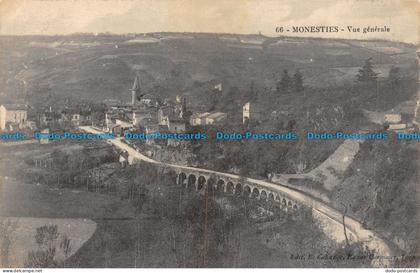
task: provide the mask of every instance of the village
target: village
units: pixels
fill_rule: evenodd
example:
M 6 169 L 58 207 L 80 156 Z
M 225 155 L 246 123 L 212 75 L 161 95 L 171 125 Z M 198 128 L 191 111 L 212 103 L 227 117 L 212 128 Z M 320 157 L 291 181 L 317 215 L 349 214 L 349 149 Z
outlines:
M 407 81 L 395 66 L 389 66 L 378 80 L 370 57 L 363 56 L 364 66 L 360 60 L 355 64 L 360 73 L 351 76 L 351 82 L 339 88 L 315 86 L 309 71 L 299 64 L 273 69 L 278 73 L 271 79 L 262 77 L 237 80 L 217 75 L 201 83 L 179 78 L 183 70 L 178 66 L 164 74 L 167 84 L 142 72 L 117 73 L 116 69 L 108 72 L 107 64 L 100 63 L 101 73 L 90 75 L 99 82 L 81 81 L 79 89 L 87 93 L 96 88 L 91 97 L 80 97 L 71 81 L 60 81 L 61 87 L 45 80 L 31 83 L 33 94 L 27 94 L 23 81 L 21 95 L 0 102 L 0 135 L 27 136 L 7 139 L 0 137 L 2 183 L 6 186 L 2 204 L 11 215 L 40 215 L 46 217 L 66 217 L 78 219 L 89 219 L 98 224 L 97 234 L 111 236 L 112 241 L 105 237 L 86 237 L 88 250 L 82 249 L 77 259 L 85 258 L 83 251 L 100 256 L 104 251 L 103 243 L 109 243 L 113 256 L 125 256 L 120 249 L 133 254 L 134 260 L 138 259 L 138 245 L 144 245 L 143 230 L 139 231 L 136 220 L 160 232 L 163 227 L 173 227 L 182 235 L 191 233 L 181 229 L 191 215 L 207 215 L 202 209 L 207 196 L 215 211 L 227 211 L 219 217 L 221 227 L 235 215 L 241 215 L 234 231 L 227 229 L 226 234 L 249 229 L 246 234 L 257 241 L 258 250 L 274 247 L 280 253 L 303 236 L 299 232 L 287 242 L 279 232 L 273 236 L 271 225 L 287 233 L 316 222 L 317 213 L 311 214 L 307 208 L 326 210 L 327 223 L 338 225 L 339 242 L 346 242 L 347 233 L 341 227 L 348 227 L 350 236 L 354 218 L 361 235 L 379 231 L 389 222 L 399 223 L 413 218 L 411 211 L 392 213 L 398 207 L 408 207 L 415 202 L 406 197 L 413 192 L 415 163 L 416 141 L 395 141 L 398 135 L 418 132 L 418 95 L 398 96 L 398 103 L 388 98 L 411 88 L 412 77 Z M 384 234 L 402 249 L 411 251 L 410 227 L 402 228 L 394 224 Z M 34 138 L 41 134 L 66 135 L 93 134 L 113 136 L 109 138 Z M 132 137 L 132 135 L 206 135 L 193 139 Z M 390 139 L 352 139 L 352 134 L 390 134 Z M 341 138 L 309 140 L 309 132 L 322 136 L 329 132 L 342 134 Z M 322 238 L 320 226 L 310 226 L 306 238 Z M 256 66 L 255 55 L 248 53 L 239 56 L 250 66 Z M 335 239 L 325 237 L 322 241 L 332 245 L 324 248 L 342 250 L 342 245 L 335 245 Z M 110 87 L 106 77 L 120 74 L 119 85 Z M 173 236 L 173 228 L 166 233 L 150 234 L 153 240 Z M 113 261 L 114 265 L 131 266 L 132 258 L 126 261 Z M 402 193 L 396 197 L 387 195 L 397 188 L 402 188 Z M 85 260 L 82 265 L 99 265 L 96 260 Z M 317 242 L 297 245 L 299 251 Z M 248 39 L 247 48 L 261 45 Z M 109 222 L 116 223 L 115 230 L 109 230 Z M 215 227 L 220 223 L 211 218 L 209 222 Z M 109 55 L 105 55 L 101 62 L 110 61 Z M 106 87 L 112 89 L 112 94 L 105 94 Z M 23 252 L 21 260 L 25 260 L 28 253 Z M 212 229 L 217 237 L 220 229 Z M 246 241 L 241 238 L 234 239 L 240 243 Z M 247 244 L 242 249 L 254 248 Z M 313 62 L 312 56 L 308 56 L 308 62 Z M 201 237 L 201 231 L 193 231 Z M 105 263 L 111 260 L 106 255 Z
M 39 132 L 43 133 L 58 132 L 79 132 L 88 127 L 97 132 L 111 134 L 118 138 L 114 144 L 119 142 L 121 146 L 116 145 L 117 151 L 110 145 L 106 145 L 103 141 L 91 142 L 81 147 L 56 146 L 53 152 L 35 153 L 25 160 L 27 177 L 37 186 L 44 185 L 63 191 L 73 191 L 79 193 L 83 190 L 88 193 L 114 196 L 121 195 L 120 199 L 127 198 L 139 210 L 137 196 L 143 197 L 142 189 L 133 187 L 128 176 L 132 171 L 140 168 L 130 157 L 128 145 L 139 156 L 144 156 L 145 162 L 159 162 L 171 165 L 176 164 L 203 171 L 199 162 L 189 161 L 186 141 L 177 139 L 157 139 L 151 138 L 138 141 L 125 138 L 125 134 L 134 134 L 140 132 L 147 134 L 161 133 L 184 134 L 213 128 L 232 128 L 234 121 L 230 120 L 228 114 L 220 111 L 206 112 L 194 112 L 186 96 L 176 95 L 175 100 L 159 98 L 150 94 L 145 94 L 140 85 L 140 79 L 136 75 L 132 87 L 126 91 L 130 92 L 130 102 L 105 101 L 99 104 L 80 104 L 71 106 L 65 106 L 60 109 L 49 105 L 36 115 L 28 114 L 31 106 L 23 104 L 0 105 L 1 132 Z M 414 127 L 409 112 L 411 108 L 407 106 L 407 114 L 390 110 L 381 117 L 370 117 L 379 119 L 383 131 L 402 133 L 412 132 Z M 271 113 L 253 101 L 248 101 L 241 107 L 241 127 L 249 130 L 252 123 L 262 123 Z M 264 224 L 272 222 L 274 218 L 273 213 L 262 206 L 256 206 L 249 216 L 252 222 Z M 291 221 L 307 221 L 304 213 L 292 215 L 293 211 L 301 211 L 289 201 L 290 205 L 282 205 Z M 228 185 L 221 185 L 219 179 L 213 190 L 221 196 L 226 193 L 230 196 L 237 196 L 240 191 Z M 268 175 L 257 177 L 270 186 L 282 184 L 278 181 L 282 176 L 267 168 Z M 202 180 L 190 174 L 185 179 L 187 189 L 195 188 L 199 191 Z M 257 202 L 270 199 L 265 191 L 261 190 L 261 197 L 257 197 L 254 189 L 248 192 L 244 186 L 244 195 Z M 241 182 L 242 170 L 232 169 L 218 169 L 214 171 L 226 171 L 228 175 L 237 174 Z M 288 182 L 285 186 L 303 191 L 308 190 Z M 39 144 L 53 144 L 55 140 L 41 139 Z M 211 164 L 223 159 L 215 152 L 216 160 L 209 158 Z M 157 189 L 157 193 L 162 195 L 161 185 L 152 183 Z M 223 86 L 217 85 L 212 92 L 221 92 Z M 148 214 L 156 210 L 149 206 L 144 209 Z M 305 182 L 306 176 L 290 178 Z M 314 190 L 310 194 L 319 197 Z M 366 112 L 367 117 L 374 114 Z M 245 158 L 241 164 L 249 160 Z M 76 149 L 69 153 L 69 149 Z M 8 141 L 1 142 L 7 145 Z
M 124 102 L 109 99 L 99 103 L 88 103 L 59 106 L 48 105 L 41 109 L 33 109 L 27 104 L 4 104 L 0 106 L 0 132 L 10 132 L 25 131 L 27 136 L 31 136 L 35 131 L 45 134 L 67 130 L 77 131 L 80 126 L 90 126 L 105 133 L 112 133 L 117 138 L 129 132 L 142 132 L 146 134 L 161 133 L 172 133 L 181 134 L 199 128 L 225 125 L 229 123 L 228 114 L 220 111 L 204 112 L 193 112 L 188 108 L 187 97 L 179 95 L 173 100 L 166 98 L 162 99 L 150 93 L 144 94 L 140 87 L 140 80 L 137 75 L 131 88 L 129 89 L 131 102 Z M 258 105 L 251 105 L 252 102 L 246 102 L 242 108 L 242 123 L 247 124 L 251 119 L 260 121 L 264 114 Z M 170 146 L 176 147 L 181 145 L 182 140 L 170 139 L 162 140 L 146 139 L 145 144 L 160 147 Z M 222 83 L 215 85 L 211 92 L 222 92 Z M 40 139 L 41 144 L 48 144 L 50 139 Z
M 187 130 L 192 126 L 211 125 L 220 124 L 226 121 L 227 116 L 226 113 L 218 112 L 193 113 L 187 110 L 187 98 L 179 96 L 177 96 L 175 102 L 168 99 L 162 100 L 150 94 L 140 94 L 139 78 L 136 76 L 131 92 L 131 103 L 123 103 L 110 100 L 107 100 L 100 104 L 83 104 L 59 107 L 47 106 L 42 110 L 37 112 L 32 118 L 28 117 L 28 113 L 31 109 L 30 105 L 24 104 L 4 104 L 0 106 L 0 132 L 10 132 L 22 130 L 54 130 L 67 128 L 71 128 L 75 129 L 80 126 L 86 125 L 93 126 L 100 129 L 105 132 L 111 132 L 118 136 L 123 135 L 125 131 L 143 130 L 148 133 L 157 131 L 166 132 L 174 132 L 181 133 Z M 168 143 L 168 145 L 173 145 L 176 143 Z
M 108 99 L 100 103 L 88 103 L 72 105 L 56 106 L 47 105 L 44 109 L 33 109 L 27 104 L 6 104 L 0 105 L 0 132 L 10 132 L 25 131 L 46 133 L 68 129 L 76 130 L 81 126 L 90 126 L 106 133 L 113 133 L 116 137 L 124 136 L 125 132 L 142 132 L 146 134 L 161 133 L 175 133 L 180 134 L 193 131 L 199 128 L 208 128 L 214 126 L 224 126 L 228 128 L 235 123 L 225 112 L 216 111 L 208 112 L 193 112 L 186 96 L 177 95 L 174 101 L 169 98 L 160 98 L 150 93 L 145 93 L 140 86 L 140 80 L 137 75 L 131 88 L 129 89 L 131 102 L 124 102 Z M 411 105 L 416 102 L 409 102 L 397 109 L 393 109 L 383 113 L 365 111 L 364 114 L 375 123 L 383 125 L 383 129 L 403 133 L 413 132 L 416 123 L 417 110 L 413 112 L 413 108 L 417 109 L 418 105 Z M 276 111 L 271 112 L 263 107 L 258 102 L 248 101 L 242 106 L 241 121 L 245 128 L 249 128 L 250 122 L 261 123 L 272 118 Z M 162 147 L 167 146 L 175 147 L 181 145 L 182 141 L 174 139 L 160 140 L 146 139 L 144 144 Z M 211 92 L 222 92 L 222 83 L 215 85 Z M 49 141 L 41 141 L 45 144 Z M 33 113 L 30 117 L 28 112 Z
M 98 103 L 69 104 L 60 107 L 48 105 L 41 109 L 32 110 L 29 104 L 5 104 L 0 106 L 0 133 L 12 135 L 11 139 L 1 138 L 0 145 L 23 145 L 31 143 L 49 144 L 61 138 L 47 137 L 35 137 L 41 135 L 58 135 L 62 133 L 71 134 L 83 132 L 81 128 L 88 126 L 101 134 L 118 138 L 136 151 L 141 153 L 152 159 L 170 163 L 179 163 L 195 167 L 205 167 L 239 174 L 246 170 L 252 170 L 246 162 L 231 164 L 222 163 L 238 155 L 229 151 L 235 147 L 242 147 L 237 144 L 217 146 L 218 134 L 224 134 L 220 130 L 224 131 L 226 136 L 234 135 L 233 128 L 240 129 L 251 134 L 249 130 L 261 128 L 275 118 L 275 113 L 288 117 L 282 110 L 270 111 L 262 106 L 258 101 L 248 101 L 242 105 L 240 116 L 234 119 L 225 112 L 217 111 L 196 111 L 197 107 L 188 103 L 188 96 L 176 95 L 174 100 L 167 98 L 161 98 L 153 94 L 153 90 L 146 91 L 142 88 L 140 77 L 136 75 L 130 89 L 121 91 L 129 93 L 130 101 L 112 100 L 108 99 Z M 413 102 L 409 102 L 401 107 L 382 113 L 365 111 L 365 116 L 378 125 L 374 128 L 367 128 L 364 132 L 393 132 L 399 135 L 414 132 L 417 111 L 413 114 Z M 287 141 L 296 140 L 300 137 L 293 130 L 293 119 L 289 121 L 282 131 L 277 131 L 273 128 L 269 133 L 279 135 Z M 119 165 L 123 167 L 133 164 L 133 160 L 126 151 L 120 150 L 118 156 Z M 145 136 L 158 135 L 176 135 L 181 134 L 194 136 L 184 138 L 146 137 L 142 138 L 132 137 L 140 134 Z M 267 169 L 257 177 L 272 179 L 275 175 L 276 169 L 272 167 Z M 106 176 L 101 179 L 89 179 L 88 185 L 92 183 L 103 187 Z M 210 92 L 221 94 L 224 86 L 219 82 Z M 35 159 L 38 165 L 47 164 L 41 159 Z M 299 174 L 304 170 L 300 167 L 294 171 Z M 298 162 L 296 166 L 305 166 L 305 163 Z M 207 156 L 208 151 L 212 151 L 212 158 Z M 99 144 L 101 138 L 92 138 Z M 110 172 L 117 166 L 108 166 Z M 13 136 L 19 133 L 19 139 Z M 253 152 L 248 150 L 245 154 Z M 307 141 L 312 141 L 307 137 Z

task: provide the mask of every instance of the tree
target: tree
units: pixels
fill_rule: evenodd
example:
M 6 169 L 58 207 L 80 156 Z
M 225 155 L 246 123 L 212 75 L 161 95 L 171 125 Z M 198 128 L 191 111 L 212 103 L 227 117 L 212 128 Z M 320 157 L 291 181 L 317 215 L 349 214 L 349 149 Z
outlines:
M 346 204 L 342 203 L 342 204 L 344 207 L 344 211 L 342 215 L 342 220 L 343 230 L 345 238 L 346 246 L 349 246 L 349 242 L 348 238 L 346 225 L 345 222 L 345 218 L 348 210 L 348 206 Z
M 298 93 L 302 92 L 304 90 L 303 83 L 303 76 L 299 70 L 297 70 L 294 75 L 293 78 L 293 90 Z
M 393 87 L 397 86 L 400 82 L 401 78 L 400 72 L 400 68 L 398 67 L 392 66 L 390 69 L 388 76 L 388 80 L 390 83 L 392 87 Z
M 292 84 L 292 80 L 288 73 L 289 72 L 285 69 L 283 72 L 282 78 L 281 79 L 277 84 L 277 91 L 280 92 L 288 92 L 290 89 Z
M 64 235 L 60 244 L 60 248 L 63 252 L 65 257 L 64 264 L 64 268 L 65 266 L 65 260 L 69 257 L 69 253 L 70 255 L 72 249 L 71 248 L 71 244 L 70 240 L 67 235 Z
M 35 237 L 36 242 L 40 248 L 44 246 L 51 247 L 56 239 L 58 238 L 58 229 L 57 225 L 43 225 L 45 226 L 38 227 L 37 230 Z
M 220 98 L 221 105 L 221 109 L 225 109 L 226 112 L 230 115 L 234 115 L 239 112 L 238 111 L 238 102 L 237 98 L 240 96 L 240 92 L 238 88 L 239 87 L 234 86 L 230 87 L 228 91 L 223 93 L 221 100 Z
M 39 267 L 43 268 L 54 267 L 56 266 L 55 256 L 56 252 L 55 242 L 59 236 L 58 229 L 58 225 L 45 225 L 37 228 L 36 231 L 35 240 L 38 246 L 38 250 L 34 251 L 29 251 L 27 261 L 26 259 L 25 266 L 28 267 Z
M 45 250 L 43 250 L 29 251 L 27 259 L 25 262 L 25 267 L 38 268 L 50 268 L 55 267 L 58 265 L 57 264 L 54 260 L 56 252 L 56 248 L 49 248 Z
M 12 237 L 13 233 L 17 228 L 17 222 L 3 219 L 1 220 L 0 221 L 0 267 L 7 267 L 9 266 L 9 262 L 10 248 L 12 244 Z
M 376 82 L 377 77 L 378 73 L 374 72 L 373 69 L 372 61 L 370 60 L 373 58 L 368 58 L 365 62 L 363 66 L 358 72 L 359 72 L 357 76 L 357 81 L 362 82 Z
M 296 120 L 292 119 L 293 120 L 289 120 L 287 124 L 286 129 L 287 131 L 291 131 L 295 130 L 297 124 Z
M 250 84 L 249 90 L 245 93 L 245 100 L 248 101 L 254 101 L 256 100 L 258 96 L 255 86 L 255 82 L 253 79 Z

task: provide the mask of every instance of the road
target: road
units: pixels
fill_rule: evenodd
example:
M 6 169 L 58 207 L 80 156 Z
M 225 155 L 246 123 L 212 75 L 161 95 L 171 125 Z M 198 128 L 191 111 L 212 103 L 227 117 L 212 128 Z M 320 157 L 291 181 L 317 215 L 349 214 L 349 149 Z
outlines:
M 275 174 L 271 181 L 276 182 L 287 182 L 290 178 L 301 179 L 309 179 L 318 180 L 322 175 L 323 179 L 323 185 L 326 190 L 332 190 L 337 184 L 337 174 L 344 173 L 353 161 L 360 148 L 360 143 L 364 143 L 364 140 L 360 140 L 346 139 L 327 159 L 315 168 L 310 171 L 305 173 L 295 174 Z
M 128 152 L 129 156 L 142 161 L 174 168 L 201 172 L 211 174 L 215 174 L 244 181 L 273 191 L 287 195 L 299 203 L 310 208 L 325 219 L 330 222 L 332 227 L 341 227 L 339 232 L 342 232 L 342 214 L 338 211 L 327 204 L 298 191 L 292 189 L 278 184 L 274 184 L 260 179 L 247 178 L 233 174 L 220 172 L 201 168 L 192 167 L 170 164 L 154 160 L 142 154 L 123 142 L 120 138 L 106 140 L 120 149 Z M 388 246 L 385 241 L 380 238 L 375 232 L 366 229 L 356 220 L 347 216 L 345 219 L 346 228 L 357 237 L 355 238 L 362 242 L 371 249 L 375 249 L 378 256 L 388 257 L 394 255 Z M 79 129 L 91 133 L 103 133 L 89 126 L 83 126 Z M 374 261 L 376 261 L 378 266 L 385 266 L 389 264 L 387 259 L 379 259 Z

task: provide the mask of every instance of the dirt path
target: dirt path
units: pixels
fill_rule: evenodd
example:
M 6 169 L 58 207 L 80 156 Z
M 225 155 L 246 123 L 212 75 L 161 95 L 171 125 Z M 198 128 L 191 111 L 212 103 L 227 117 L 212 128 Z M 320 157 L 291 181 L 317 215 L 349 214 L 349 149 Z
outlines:
M 272 179 L 273 182 L 281 183 L 287 181 L 292 178 L 297 179 L 303 179 L 322 180 L 324 188 L 327 190 L 332 190 L 337 184 L 338 179 L 337 176 L 339 174 L 343 174 L 354 160 L 354 158 L 359 151 L 360 145 L 363 141 L 359 140 L 350 140 L 348 139 L 343 142 L 327 159 L 315 168 L 309 172 L 300 174 L 275 174 Z

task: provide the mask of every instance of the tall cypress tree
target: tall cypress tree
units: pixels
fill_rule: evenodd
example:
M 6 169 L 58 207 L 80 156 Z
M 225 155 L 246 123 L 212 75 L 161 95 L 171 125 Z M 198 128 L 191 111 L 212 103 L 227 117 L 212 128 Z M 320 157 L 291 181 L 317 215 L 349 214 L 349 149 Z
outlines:
M 289 72 L 285 69 L 283 72 L 283 74 L 281 79 L 277 84 L 277 91 L 280 92 L 286 92 L 290 91 L 292 84 L 292 80 L 288 73 Z
M 357 80 L 360 82 L 375 82 L 377 78 L 378 73 L 374 72 L 373 69 L 372 61 L 370 60 L 373 58 L 370 58 L 366 60 L 362 68 L 358 70 Z
M 296 71 L 293 77 L 293 88 L 295 92 L 299 93 L 303 91 L 304 90 L 303 83 L 303 76 L 299 70 L 296 70 Z
M 258 96 L 255 86 L 255 82 L 253 79 L 250 84 L 250 88 L 249 89 L 245 94 L 245 100 L 250 101 L 254 101 L 256 100 Z
M 390 69 L 388 77 L 388 81 L 390 82 L 391 86 L 395 87 L 396 86 L 400 83 L 401 78 L 400 71 L 399 67 L 392 66 Z

